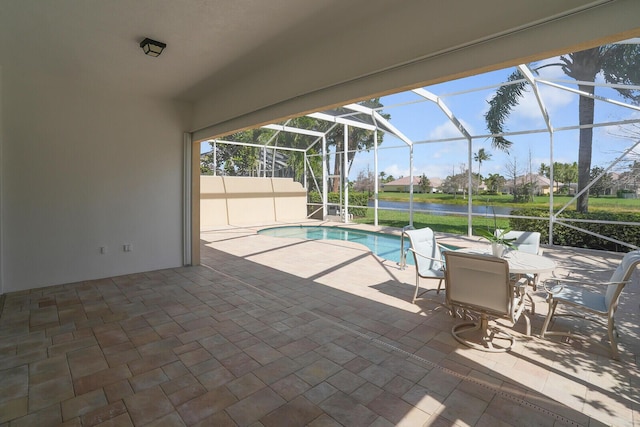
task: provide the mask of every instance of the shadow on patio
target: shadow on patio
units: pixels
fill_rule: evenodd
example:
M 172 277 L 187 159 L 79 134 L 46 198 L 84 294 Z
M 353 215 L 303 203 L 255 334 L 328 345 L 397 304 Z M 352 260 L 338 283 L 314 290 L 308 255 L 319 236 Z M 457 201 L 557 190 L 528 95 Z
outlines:
M 626 294 L 620 313 L 622 361 L 618 362 L 589 348 L 521 336 L 522 324 L 515 327 L 518 343 L 512 352 L 501 354 L 484 353 L 458 345 L 449 332 L 455 321 L 441 305 L 426 300 L 411 305 L 414 272 L 370 255 L 362 246 L 346 242 L 281 239 L 257 235 L 254 229 L 229 229 L 202 234 L 202 266 L 159 271 L 45 288 L 8 295 L 0 322 L 0 376 L 4 381 L 0 396 L 0 424 L 5 425 L 240 425 L 476 425 L 633 425 L 637 420 L 639 378 L 636 361 L 638 341 L 637 302 L 638 276 Z M 608 269 L 616 263 L 616 254 L 605 260 L 591 253 L 573 252 L 570 260 L 558 249 L 548 249 L 548 255 L 557 258 L 560 270 L 572 265 L 590 276 L 594 264 Z M 538 333 L 546 307 L 541 299 L 534 319 L 534 334 Z
M 441 422 L 461 421 L 466 424 L 503 422 L 517 424 L 521 410 L 534 411 L 525 417 L 548 417 L 560 423 L 587 425 L 596 420 L 606 424 L 632 425 L 637 416 L 639 375 L 637 369 L 638 339 L 637 306 L 638 274 L 623 295 L 618 315 L 622 361 L 612 361 L 601 349 L 580 341 L 572 341 L 570 345 L 540 339 L 538 335 L 546 310 L 543 291 L 537 294 L 537 312 L 533 319 L 534 337 L 518 336 L 518 346 L 508 354 L 491 354 L 468 349 L 454 341 L 449 332 L 455 322 L 440 305 L 426 301 L 413 305 L 409 303 L 413 289 L 413 269 L 401 270 L 393 263 L 376 258 L 361 247 L 344 242 L 277 239 L 254 235 L 249 231 L 243 246 L 227 245 L 222 234 L 203 236 L 216 241 L 207 245 L 218 248 L 205 263 L 237 278 L 236 265 L 228 269 L 224 258 L 231 256 L 234 263 L 240 262 L 237 257 L 260 264 L 246 267 L 253 272 L 244 282 L 271 297 L 277 297 L 330 323 L 327 328 L 345 328 L 351 334 L 375 346 L 390 349 L 392 358 L 404 358 L 404 363 L 416 364 L 423 369 L 424 376 L 404 378 L 425 393 L 423 399 L 432 403 L 428 410 L 416 400 L 416 389 L 409 395 L 393 396 L 405 404 L 410 403 Z M 620 259 L 620 254 L 555 249 L 546 249 L 546 255 L 555 259 L 558 265 L 557 274 L 561 275 L 570 270 L 573 277 L 585 276 L 594 280 L 600 269 L 606 279 Z M 475 399 L 485 399 L 482 410 L 470 416 Z M 365 402 L 367 407 L 377 413 L 375 409 L 381 402 Z M 589 332 L 585 322 L 579 322 L 580 331 Z M 468 387 L 482 389 L 480 393 L 468 393 Z M 456 395 L 466 395 L 458 407 Z M 523 324 L 518 324 L 514 330 L 524 332 Z M 564 322 L 558 322 L 557 328 L 568 327 Z M 395 423 L 402 419 L 385 418 Z M 438 381 L 431 380 L 438 371 Z M 395 400 L 388 396 L 389 406 Z M 448 384 L 441 390 L 439 383 Z

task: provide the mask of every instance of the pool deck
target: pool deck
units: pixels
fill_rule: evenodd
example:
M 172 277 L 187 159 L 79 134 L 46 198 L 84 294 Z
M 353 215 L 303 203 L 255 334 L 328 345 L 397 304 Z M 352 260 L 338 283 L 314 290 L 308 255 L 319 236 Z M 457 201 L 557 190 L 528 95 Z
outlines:
M 342 241 L 310 241 L 257 235 L 258 226 L 205 230 L 201 235 L 202 266 L 171 269 L 58 286 L 7 295 L 0 323 L 0 425 L 134 426 L 231 425 L 262 426 L 308 425 L 319 426 L 389 425 L 480 426 L 534 425 L 551 426 L 640 426 L 639 313 L 640 273 L 636 272 L 623 294 L 617 316 L 620 333 L 621 361 L 612 361 L 602 349 L 583 342 L 540 339 L 539 331 L 547 309 L 542 290 L 536 293 L 536 314 L 532 317 L 533 337 L 525 337 L 523 320 L 513 328 L 518 345 L 509 353 L 488 353 L 470 349 L 456 342 L 449 331 L 456 322 L 441 304 L 441 296 L 411 304 L 415 274 L 412 266 L 402 269 L 395 263 L 380 259 L 358 244 Z M 545 249 L 545 255 L 557 261 L 556 276 L 571 271 L 574 278 L 608 278 L 622 254 L 554 247 Z M 439 241 L 457 246 L 480 246 L 481 240 L 439 235 Z M 576 323 L 580 331 L 589 332 L 584 322 Z M 353 225 L 370 231 L 374 227 Z M 558 321 L 554 329 L 567 326 Z

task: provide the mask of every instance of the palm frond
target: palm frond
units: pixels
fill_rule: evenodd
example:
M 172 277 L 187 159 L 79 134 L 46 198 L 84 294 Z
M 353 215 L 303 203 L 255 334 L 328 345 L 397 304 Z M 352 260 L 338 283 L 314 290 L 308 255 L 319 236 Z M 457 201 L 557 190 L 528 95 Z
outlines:
M 506 81 L 514 83 L 501 86 L 496 92 L 492 99 L 488 101 L 490 108 L 485 114 L 485 120 L 490 133 L 496 135 L 504 132 L 504 123 L 508 117 L 513 107 L 518 104 L 519 100 L 522 96 L 525 88 L 528 83 L 523 77 L 519 70 L 515 70 Z M 502 136 L 494 136 L 492 139 L 492 147 L 507 152 L 513 143 Z
M 602 65 L 602 69 L 605 80 L 609 83 L 631 85 L 640 85 L 640 45 L 634 44 L 623 44 L 619 45 L 614 45 L 609 48 L 603 58 Z M 625 98 L 637 104 L 640 103 L 640 91 L 635 89 L 631 89 L 615 88 Z

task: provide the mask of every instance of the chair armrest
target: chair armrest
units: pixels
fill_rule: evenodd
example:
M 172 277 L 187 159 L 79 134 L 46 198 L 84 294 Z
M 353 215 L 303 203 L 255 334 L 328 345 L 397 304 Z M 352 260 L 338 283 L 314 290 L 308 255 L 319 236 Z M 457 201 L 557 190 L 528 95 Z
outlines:
M 552 295 L 560 292 L 564 289 L 565 285 L 577 285 L 581 286 L 585 285 L 592 286 L 603 286 L 616 285 L 622 283 L 628 283 L 631 281 L 611 282 L 592 282 L 586 283 L 582 280 L 562 279 L 556 278 L 552 278 L 544 281 L 543 286 L 548 293 Z M 548 285 L 547 286 L 548 282 L 554 282 L 555 286 L 551 289 Z
M 431 257 L 418 252 L 412 248 L 408 248 L 407 251 L 410 251 L 424 258 L 439 262 L 444 263 L 444 260 Z
M 436 244 L 440 250 L 442 252 L 446 251 L 450 251 L 453 250 L 439 243 L 436 243 Z
M 424 255 L 412 248 L 407 248 L 407 252 L 411 251 L 412 252 L 415 254 L 427 259 L 429 259 L 432 261 L 436 261 L 442 263 L 442 270 L 444 270 L 444 259 L 440 258 L 442 259 L 435 258 L 425 255 Z

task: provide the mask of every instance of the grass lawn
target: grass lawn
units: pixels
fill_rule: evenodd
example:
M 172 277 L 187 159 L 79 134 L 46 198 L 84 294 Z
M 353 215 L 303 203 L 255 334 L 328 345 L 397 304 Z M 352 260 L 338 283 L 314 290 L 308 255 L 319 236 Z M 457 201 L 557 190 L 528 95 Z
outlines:
M 449 233 L 461 235 L 467 235 L 467 215 L 433 215 L 415 212 L 413 224 L 415 228 L 429 227 L 438 232 Z M 409 212 L 389 211 L 379 210 L 378 215 L 378 219 L 379 225 L 401 228 L 409 224 Z M 484 228 L 492 231 L 494 228 L 494 222 L 492 218 L 480 217 L 474 217 L 472 221 L 473 228 Z M 357 218 L 353 218 L 356 223 L 370 224 L 374 224 L 374 210 L 371 208 L 367 210 L 367 217 Z M 497 228 L 506 228 L 509 224 L 508 219 L 503 219 L 497 218 Z

